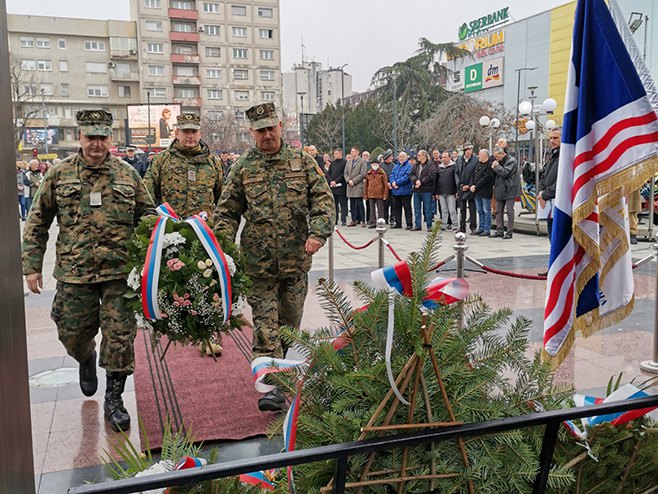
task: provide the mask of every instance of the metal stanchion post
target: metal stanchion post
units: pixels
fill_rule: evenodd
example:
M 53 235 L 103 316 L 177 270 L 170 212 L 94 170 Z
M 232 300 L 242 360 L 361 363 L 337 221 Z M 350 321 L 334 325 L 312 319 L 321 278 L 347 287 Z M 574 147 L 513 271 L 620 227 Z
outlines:
M 455 243 L 454 247 L 456 258 L 456 274 L 457 278 L 464 278 L 464 267 L 465 253 L 468 249 L 466 242 L 466 234 L 462 232 L 455 233 Z M 463 318 L 463 305 L 460 303 L 461 310 L 457 325 L 458 330 L 461 331 L 464 323 Z
M 658 297 L 654 296 L 654 314 L 653 359 L 652 361 L 643 361 L 640 365 L 641 370 L 648 373 L 658 374 Z M 654 244 L 653 247 L 657 262 L 656 267 L 656 293 L 658 293 L 658 244 Z
M 385 260 L 384 257 L 385 253 L 384 248 L 385 248 L 384 241 L 384 235 L 387 230 L 386 221 L 382 218 L 378 218 L 377 223 L 376 230 L 379 236 L 378 243 L 378 266 L 380 269 L 384 267 Z
M 328 239 L 328 263 L 329 279 L 333 281 L 334 279 L 334 237 L 333 232 L 334 234 L 335 227 Z

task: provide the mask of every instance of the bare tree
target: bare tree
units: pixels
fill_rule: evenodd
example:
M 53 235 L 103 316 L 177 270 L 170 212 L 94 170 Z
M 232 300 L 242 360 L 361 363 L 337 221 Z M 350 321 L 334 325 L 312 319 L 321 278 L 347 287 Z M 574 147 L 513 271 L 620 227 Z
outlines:
M 489 129 L 482 128 L 479 123 L 480 117 L 484 115 L 498 118 L 501 122 L 500 127 L 494 131 L 494 141 L 498 136 L 509 137 L 512 133 L 514 116 L 505 110 L 501 104 L 480 100 L 464 94 L 459 93 L 454 95 L 437 107 L 432 117 L 425 121 L 420 127 L 420 137 L 426 144 L 443 149 L 453 149 L 460 146 L 466 141 L 470 141 L 477 147 L 488 147 L 488 137 Z
M 228 112 L 219 117 L 213 117 L 203 116 L 201 124 L 202 134 L 206 143 L 213 152 L 217 153 L 222 150 L 231 150 L 240 151 L 244 128 L 243 130 L 239 122 L 232 113 Z
M 329 104 L 322 112 L 315 115 L 311 119 L 305 132 L 309 142 L 315 145 L 319 149 L 329 151 L 341 146 L 342 140 L 342 120 L 341 109 L 333 106 Z
M 18 148 L 30 120 L 38 116 L 45 119 L 47 115 L 41 115 L 42 107 L 30 104 L 36 102 L 41 102 L 41 96 L 39 92 L 40 79 L 37 75 L 36 70 L 27 70 L 23 60 L 10 56 L 10 82 L 11 86 L 14 138 L 16 148 Z M 52 98 L 50 94 L 48 99 Z

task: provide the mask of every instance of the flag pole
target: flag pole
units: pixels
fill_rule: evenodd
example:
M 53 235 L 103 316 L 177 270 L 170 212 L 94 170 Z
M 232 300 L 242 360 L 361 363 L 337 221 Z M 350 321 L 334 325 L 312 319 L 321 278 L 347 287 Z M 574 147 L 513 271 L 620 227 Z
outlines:
M 654 325 L 653 348 L 653 360 L 649 360 L 641 362 L 640 365 L 641 370 L 647 373 L 658 374 L 658 297 L 654 296 Z M 653 244 L 654 253 L 657 262 L 656 265 L 656 294 L 658 294 L 658 242 Z

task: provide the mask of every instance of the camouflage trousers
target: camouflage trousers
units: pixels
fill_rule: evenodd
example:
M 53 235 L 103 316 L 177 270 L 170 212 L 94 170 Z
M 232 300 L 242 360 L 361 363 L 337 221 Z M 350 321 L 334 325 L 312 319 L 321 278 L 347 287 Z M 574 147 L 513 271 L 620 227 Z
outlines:
M 264 356 L 283 358 L 287 349 L 286 345 L 280 340 L 279 329 L 282 326 L 300 327 L 304 305 L 308 289 L 308 274 L 304 272 L 283 278 L 252 278 L 253 285 L 248 300 L 251 307 L 254 326 L 253 347 L 253 358 Z
M 75 284 L 58 281 L 51 312 L 51 317 L 56 323 L 60 340 L 66 349 L 68 354 L 79 362 L 85 360 L 96 347 L 95 338 L 100 327 L 102 337 L 100 348 L 99 366 L 110 372 L 132 374 L 134 370 L 134 340 L 136 333 L 136 323 L 133 313 L 127 308 L 124 296 L 128 289 L 126 281 L 122 279 L 95 283 Z

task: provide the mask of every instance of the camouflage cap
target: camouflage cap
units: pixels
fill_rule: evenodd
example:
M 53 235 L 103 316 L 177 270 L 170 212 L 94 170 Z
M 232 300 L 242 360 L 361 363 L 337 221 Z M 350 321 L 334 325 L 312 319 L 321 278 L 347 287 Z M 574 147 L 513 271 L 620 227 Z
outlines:
M 179 130 L 188 129 L 198 130 L 201 128 L 200 123 L 200 118 L 197 114 L 191 113 L 183 113 L 179 115 L 178 114 L 176 126 Z
M 250 122 L 250 126 L 254 131 L 268 127 L 273 127 L 277 126 L 279 122 L 279 118 L 276 112 L 274 103 L 270 102 L 257 105 L 250 108 L 245 112 Z
M 100 109 L 98 110 L 81 110 L 76 113 L 76 118 L 80 131 L 87 136 L 112 136 L 112 128 L 113 118 L 111 113 Z

